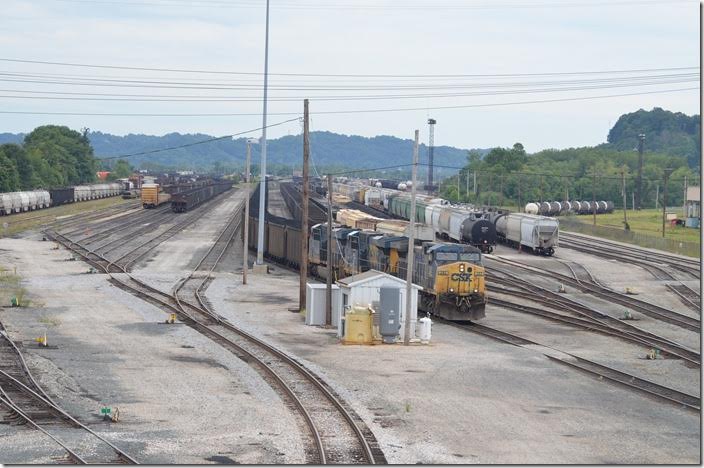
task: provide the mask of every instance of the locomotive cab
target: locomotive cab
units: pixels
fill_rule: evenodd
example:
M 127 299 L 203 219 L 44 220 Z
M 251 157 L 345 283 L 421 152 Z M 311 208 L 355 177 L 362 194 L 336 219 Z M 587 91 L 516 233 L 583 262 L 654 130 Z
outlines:
M 424 310 L 449 320 L 477 320 L 484 317 L 486 303 L 484 270 L 481 251 L 475 247 L 467 245 L 426 242 L 422 247 L 416 248 L 417 265 L 423 266 L 414 273 L 414 282 L 424 287 L 422 305 Z

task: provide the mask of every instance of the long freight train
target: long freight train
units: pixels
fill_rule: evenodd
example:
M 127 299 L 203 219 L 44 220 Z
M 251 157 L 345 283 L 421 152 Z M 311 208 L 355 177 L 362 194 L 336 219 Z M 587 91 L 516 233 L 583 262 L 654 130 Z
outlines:
M 420 195 L 416 197 L 416 221 L 432 226 L 438 237 L 462 243 L 466 243 L 476 246 L 486 253 L 490 253 L 497 241 L 515 247 L 530 250 L 537 254 L 552 255 L 558 246 L 559 234 L 559 222 L 554 218 L 529 214 L 513 213 L 508 216 L 506 212 L 480 210 L 473 206 L 453 205 L 443 199 Z M 333 183 L 333 190 L 348 197 L 353 201 L 402 219 L 410 219 L 410 195 L 399 191 L 368 186 Z
M 333 227 L 333 245 L 328 250 L 327 241 L 327 224 L 315 224 L 310 230 L 308 262 L 312 271 L 323 277 L 329 274 L 337 279 L 373 269 L 405 278 L 408 259 L 414 262 L 414 275 L 413 282 L 421 287 L 419 309 L 450 320 L 470 321 L 484 318 L 487 300 L 485 282 L 485 270 L 482 263 L 482 251 L 470 245 L 451 243 L 424 242 L 409 249 L 408 237 L 340 226 Z M 300 268 L 301 223 L 266 213 L 264 227 L 264 250 L 267 257 L 295 268 Z M 248 235 L 250 248 L 256 248 L 258 228 L 258 211 L 256 203 L 252 203 Z M 330 272 L 327 267 L 328 251 L 332 252 Z M 251 200 L 258 200 L 258 188 L 253 195 Z
M 416 194 L 416 222 L 431 226 L 439 237 L 443 239 L 472 245 L 487 253 L 491 253 L 497 241 L 495 226 L 488 218 L 487 213 L 467 207 L 451 205 L 448 201 L 438 198 Z M 354 201 L 401 219 L 410 220 L 411 195 L 405 192 L 389 189 L 334 183 L 333 190 L 346 196 Z
M 122 184 L 118 183 L 109 183 L 105 184 L 98 184 L 84 185 L 46 190 L 40 190 L 17 192 L 0 193 L 0 215 L 8 215 L 23 212 L 36 210 L 64 204 L 110 197 L 119 195 L 122 189 Z

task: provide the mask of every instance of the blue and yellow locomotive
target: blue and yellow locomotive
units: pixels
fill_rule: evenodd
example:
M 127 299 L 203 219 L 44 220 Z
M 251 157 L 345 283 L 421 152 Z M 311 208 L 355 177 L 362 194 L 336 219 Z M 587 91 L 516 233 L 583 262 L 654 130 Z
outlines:
M 482 263 L 482 253 L 478 248 L 466 244 L 427 242 L 409 247 L 408 237 L 344 227 L 333 227 L 331 249 L 327 245 L 327 223 L 312 226 L 309 244 L 309 261 L 312 273 L 320 277 L 330 274 L 337 279 L 374 269 L 405 279 L 408 260 L 413 261 L 413 283 L 421 287 L 419 308 L 426 312 L 449 320 L 466 321 L 478 320 L 484 317 L 486 304 L 485 270 Z M 331 256 L 331 272 L 327 266 L 328 251 Z

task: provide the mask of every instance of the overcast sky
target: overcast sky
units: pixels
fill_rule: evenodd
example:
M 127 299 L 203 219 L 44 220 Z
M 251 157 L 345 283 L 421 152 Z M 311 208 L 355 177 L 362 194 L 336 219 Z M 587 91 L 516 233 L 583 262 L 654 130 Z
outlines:
M 387 0 L 271 0 L 269 71 L 273 74 L 336 75 L 368 75 L 341 77 L 271 75 L 269 124 L 289 119 L 302 111 L 302 97 L 311 97 L 312 129 L 367 136 L 390 135 L 412 139 L 414 129 L 420 128 L 422 141 L 427 141 L 427 117 L 437 118 L 436 144 L 463 147 L 509 146 L 519 140 L 530 151 L 597 144 L 605 141 L 608 130 L 621 114 L 655 106 L 691 114 L 699 113 L 698 79 L 690 75 L 699 69 L 661 70 L 699 66 L 699 4 L 694 0 Z M 185 133 L 230 134 L 261 126 L 265 0 L 3 0 L 0 27 L 0 58 L 81 64 L 252 73 L 248 74 L 208 74 L 49 65 L 0 61 L 0 111 L 129 114 L 249 114 L 222 116 L 125 116 L 0 114 L 0 132 L 27 132 L 39 125 L 53 123 L 117 134 L 142 133 L 159 135 L 175 131 Z M 554 100 L 644 92 L 653 94 L 529 104 L 493 106 L 505 102 Z M 301 125 L 296 121 L 269 129 L 269 137 L 300 133 Z M 656 69 L 648 72 L 530 76 L 530 74 Z M 419 109 L 414 111 L 330 114 L 320 112 L 395 109 Z M 189 102 L 206 97 L 235 100 L 227 102 Z M 458 77 L 412 77 L 407 75 L 466 75 Z M 490 77 L 491 73 L 529 76 Z M 124 101 L 159 97 L 162 101 Z M 698 89 L 654 94 L 659 90 Z M 398 94 L 412 98 L 378 99 Z M 563 86 L 580 89 L 553 91 Z M 437 109 L 444 106 L 466 106 L 453 109 Z M 319 100 L 323 97 L 349 100 Z

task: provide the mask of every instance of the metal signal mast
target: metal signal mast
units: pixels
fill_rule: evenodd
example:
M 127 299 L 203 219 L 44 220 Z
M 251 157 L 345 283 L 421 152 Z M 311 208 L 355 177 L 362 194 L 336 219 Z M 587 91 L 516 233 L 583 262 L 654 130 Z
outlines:
M 435 192 L 434 179 L 434 167 L 433 169 L 434 161 L 434 131 L 436 120 L 432 118 L 428 118 L 429 130 L 428 157 L 428 169 L 427 184 L 425 188 L 428 192 Z

